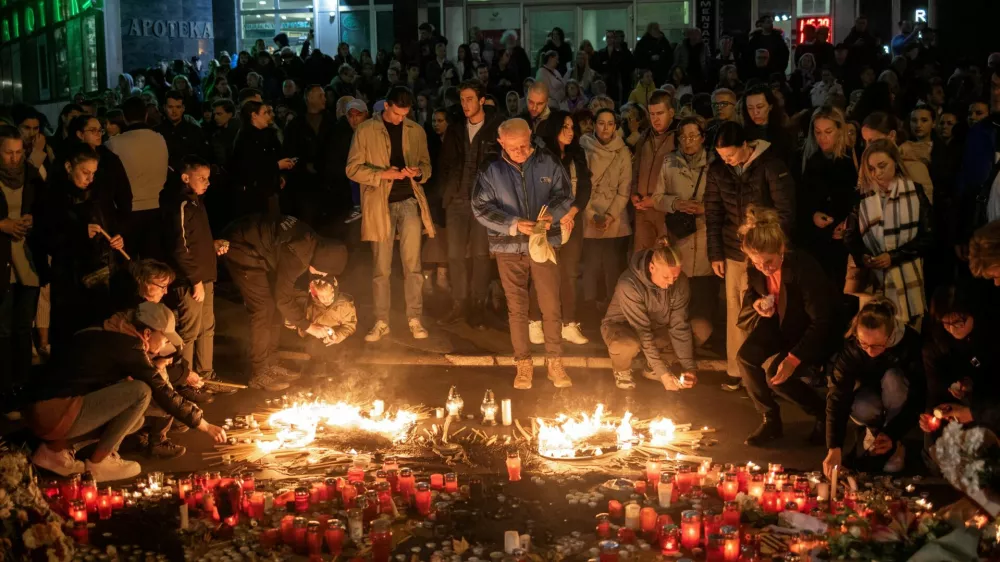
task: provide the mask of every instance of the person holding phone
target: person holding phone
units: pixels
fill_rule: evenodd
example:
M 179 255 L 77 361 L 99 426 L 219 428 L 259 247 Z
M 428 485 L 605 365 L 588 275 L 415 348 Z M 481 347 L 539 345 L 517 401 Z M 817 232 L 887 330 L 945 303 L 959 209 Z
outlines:
M 273 218 L 280 217 L 279 194 L 286 183 L 281 173 L 295 168 L 295 161 L 290 158 L 281 158 L 282 147 L 275 128 L 271 127 L 274 117 L 271 106 L 259 101 L 247 100 L 241 106 L 241 118 L 242 128 L 237 135 L 231 160 L 235 185 L 242 188 L 243 204 L 243 214 L 266 213 Z

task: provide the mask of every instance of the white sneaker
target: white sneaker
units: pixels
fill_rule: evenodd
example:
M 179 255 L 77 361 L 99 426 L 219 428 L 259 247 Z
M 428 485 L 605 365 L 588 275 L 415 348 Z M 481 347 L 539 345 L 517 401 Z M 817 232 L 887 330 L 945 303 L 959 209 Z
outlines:
M 72 453 L 72 449 L 68 448 L 60 452 L 55 451 L 48 447 L 46 443 L 42 443 L 33 454 L 31 459 L 33 464 L 64 477 L 84 472 L 85 468 L 84 462 L 75 459 Z
M 614 371 L 613 373 L 616 387 L 623 390 L 630 390 L 635 388 L 635 383 L 630 370 L 625 370 L 623 371 Z
M 425 339 L 429 337 L 429 333 L 427 331 L 423 326 L 419 318 L 410 318 L 408 322 L 409 328 L 414 339 Z
M 896 450 L 884 466 L 884 472 L 889 473 L 897 473 L 903 470 L 905 462 L 905 448 L 901 442 L 897 444 Z
M 95 481 L 99 483 L 104 482 L 121 480 L 135 477 L 141 473 L 141 467 L 138 462 L 123 460 L 117 452 L 112 452 L 102 461 L 98 463 L 93 463 L 88 460 L 85 463 L 85 467 L 94 477 Z
M 562 340 L 574 344 L 583 345 L 588 343 L 589 339 L 583 335 L 578 321 L 573 323 L 563 324 L 562 329 Z
M 390 334 L 390 329 L 386 322 L 379 320 L 375 324 L 367 334 L 364 339 L 368 342 L 376 342 L 386 335 Z
M 542 321 L 529 321 L 529 339 L 532 344 L 544 344 L 545 342 L 544 334 L 542 325 Z
M 354 207 L 351 213 L 348 217 L 344 222 L 345 224 L 349 224 L 354 222 L 362 218 L 362 213 L 360 207 Z

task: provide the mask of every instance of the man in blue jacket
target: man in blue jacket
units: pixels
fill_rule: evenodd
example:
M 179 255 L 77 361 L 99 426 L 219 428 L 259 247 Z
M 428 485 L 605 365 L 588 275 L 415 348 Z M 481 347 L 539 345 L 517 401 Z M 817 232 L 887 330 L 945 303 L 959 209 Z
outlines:
M 472 208 L 476 219 L 488 229 L 490 250 L 496 257 L 509 311 L 509 324 L 517 371 L 514 383 L 514 389 L 530 389 L 533 371 L 528 330 L 529 296 L 529 282 L 536 286 L 543 319 L 548 377 L 558 389 L 572 384 L 561 363 L 561 322 L 559 291 L 560 280 L 558 267 L 554 261 L 536 262 L 529 255 L 529 237 L 538 227 L 547 231 L 547 240 L 557 254 L 562 240 L 558 222 L 568 211 L 573 201 L 568 177 L 563 167 L 537 140 L 532 144 L 530 127 L 524 119 L 515 118 L 503 122 L 498 129 L 499 143 L 503 149 L 502 156 L 481 171 L 472 194 Z M 549 212 L 539 215 L 546 204 Z

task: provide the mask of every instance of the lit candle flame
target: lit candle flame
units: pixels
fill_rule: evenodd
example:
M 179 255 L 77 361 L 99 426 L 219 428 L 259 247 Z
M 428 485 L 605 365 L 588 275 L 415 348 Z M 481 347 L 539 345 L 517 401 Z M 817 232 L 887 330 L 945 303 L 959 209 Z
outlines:
M 382 435 L 396 442 L 405 439 L 408 430 L 417 420 L 416 413 L 404 410 L 397 411 L 394 416 L 379 416 L 378 420 L 361 414 L 361 407 L 341 402 L 334 404 L 323 402 L 313 402 L 294 405 L 274 413 L 268 419 L 269 426 L 277 430 L 275 440 L 258 442 L 258 447 L 265 452 L 271 452 L 276 450 L 302 448 L 311 444 L 315 439 L 318 427 L 321 423 L 329 427 L 347 429 L 358 429 Z

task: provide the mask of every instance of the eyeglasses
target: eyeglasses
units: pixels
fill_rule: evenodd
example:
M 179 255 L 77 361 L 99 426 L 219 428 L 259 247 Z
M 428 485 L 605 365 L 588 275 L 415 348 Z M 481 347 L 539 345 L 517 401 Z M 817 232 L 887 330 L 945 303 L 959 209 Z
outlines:
M 163 291 L 167 291 L 169 286 L 169 284 L 162 285 L 154 281 L 149 281 L 149 284 L 158 288 Z
M 965 326 L 969 319 L 969 315 L 958 315 L 957 319 L 950 321 L 946 321 L 942 320 L 942 324 L 944 328 L 960 329 Z
M 867 352 L 880 352 L 884 351 L 888 346 L 884 344 L 869 344 L 858 339 L 857 342 L 861 349 Z
M 82 132 L 89 133 L 93 133 L 102 134 L 106 131 L 102 128 L 85 128 Z

